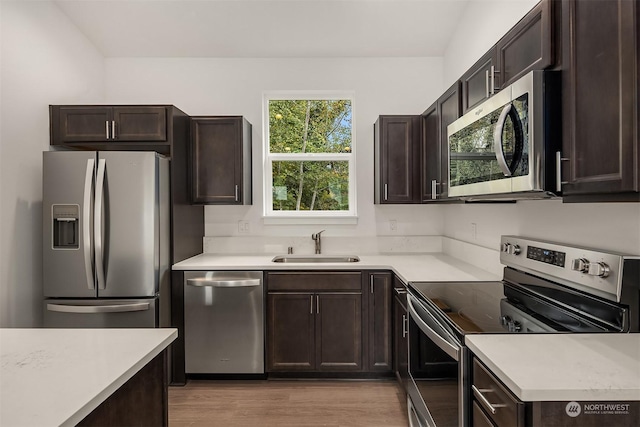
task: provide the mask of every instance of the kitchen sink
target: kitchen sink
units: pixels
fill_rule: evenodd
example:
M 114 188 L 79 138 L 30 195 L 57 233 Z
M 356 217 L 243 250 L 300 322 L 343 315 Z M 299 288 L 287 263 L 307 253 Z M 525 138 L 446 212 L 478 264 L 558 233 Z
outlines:
M 277 256 L 272 259 L 272 262 L 281 263 L 348 263 L 359 262 L 360 258 L 357 256 L 351 256 L 353 255 L 345 256 L 305 255 L 304 256 L 287 255 L 285 256 Z

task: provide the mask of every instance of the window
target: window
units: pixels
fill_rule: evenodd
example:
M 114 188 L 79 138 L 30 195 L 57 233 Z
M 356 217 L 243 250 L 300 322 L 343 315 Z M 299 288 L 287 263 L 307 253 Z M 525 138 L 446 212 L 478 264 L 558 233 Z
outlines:
M 283 217 L 289 218 L 330 217 L 355 217 L 355 161 L 353 129 L 353 98 L 348 94 L 338 94 L 280 93 L 265 95 L 265 199 L 265 216 L 274 218 Z

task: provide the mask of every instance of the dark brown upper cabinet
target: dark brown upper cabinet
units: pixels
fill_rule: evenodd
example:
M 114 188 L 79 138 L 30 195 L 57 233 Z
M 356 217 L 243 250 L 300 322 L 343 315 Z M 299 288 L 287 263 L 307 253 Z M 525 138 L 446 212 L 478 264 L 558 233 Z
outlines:
M 495 82 L 495 86 L 505 87 L 530 71 L 546 69 L 554 63 L 553 10 L 554 0 L 542 0 L 503 37 L 496 44 L 496 50 L 498 74 Z
M 379 117 L 374 126 L 374 203 L 379 204 L 407 204 L 420 202 L 420 154 L 421 136 L 420 115 L 386 115 Z
M 50 106 L 51 140 L 52 145 L 60 145 L 68 143 L 107 142 L 163 142 L 168 141 L 169 130 L 167 126 L 167 107 L 163 106 Z
M 192 203 L 197 204 L 247 205 L 252 203 L 251 144 L 252 125 L 241 116 L 217 116 L 215 117 L 191 117 L 191 185 Z
M 554 10 L 556 6 L 554 0 L 542 0 L 484 55 L 461 77 L 463 110 L 468 111 L 530 71 L 545 69 L 553 65 L 556 60 L 555 52 Z
M 640 34 L 638 23 L 640 19 L 640 8 L 637 1 L 619 0 L 599 0 L 585 1 L 567 0 L 562 3 L 563 59 L 562 88 L 563 112 L 563 133 L 562 192 L 565 201 L 640 201 L 640 147 L 638 143 L 638 132 L 640 89 L 638 81 Z
M 447 127 L 454 121 L 461 116 L 462 106 L 461 94 L 462 90 L 462 81 L 457 81 L 431 106 L 421 115 L 423 132 L 422 149 L 423 156 L 422 175 L 422 202 L 449 201 L 457 200 L 448 198 L 448 140 Z
M 495 49 L 492 49 L 479 60 L 461 77 L 462 93 L 463 111 L 467 111 L 493 95 L 498 88 L 496 85 L 496 72 L 497 58 Z
M 441 181 L 440 174 L 440 162 L 442 145 L 440 141 L 440 126 L 437 105 L 437 101 L 427 109 L 421 116 L 422 122 L 422 174 L 421 197 L 423 202 L 431 201 L 437 199 L 438 191 L 438 185 Z

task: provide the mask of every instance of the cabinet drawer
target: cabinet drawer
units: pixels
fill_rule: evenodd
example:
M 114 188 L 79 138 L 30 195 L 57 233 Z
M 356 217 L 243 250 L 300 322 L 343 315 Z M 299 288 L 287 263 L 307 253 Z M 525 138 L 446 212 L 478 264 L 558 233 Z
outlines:
M 476 359 L 473 364 L 473 394 L 474 400 L 487 414 L 495 425 L 499 427 L 504 426 L 522 426 L 524 423 L 524 404 L 511 394 L 489 370 Z M 493 407 L 493 411 L 489 406 Z
M 361 272 L 286 272 L 281 273 L 269 273 L 267 277 L 267 286 L 269 291 L 298 291 L 302 290 L 313 291 L 351 291 L 355 290 L 360 291 L 362 287 L 361 276 Z

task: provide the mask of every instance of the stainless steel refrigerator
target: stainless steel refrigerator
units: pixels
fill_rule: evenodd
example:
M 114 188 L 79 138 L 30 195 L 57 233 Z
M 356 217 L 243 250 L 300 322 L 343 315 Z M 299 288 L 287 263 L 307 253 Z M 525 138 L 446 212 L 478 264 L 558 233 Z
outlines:
M 170 306 L 170 244 L 169 160 L 153 152 L 76 151 L 52 151 L 43 153 L 43 234 L 44 327 L 149 327 L 168 326 Z

